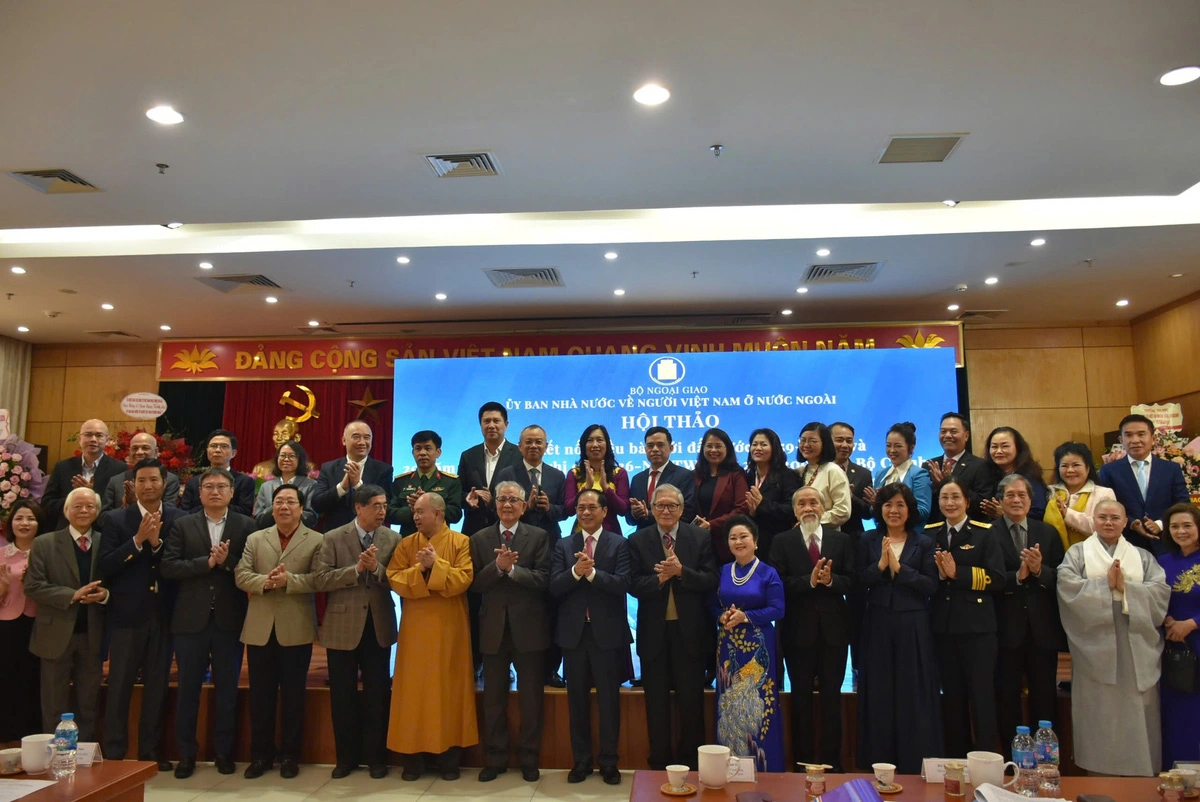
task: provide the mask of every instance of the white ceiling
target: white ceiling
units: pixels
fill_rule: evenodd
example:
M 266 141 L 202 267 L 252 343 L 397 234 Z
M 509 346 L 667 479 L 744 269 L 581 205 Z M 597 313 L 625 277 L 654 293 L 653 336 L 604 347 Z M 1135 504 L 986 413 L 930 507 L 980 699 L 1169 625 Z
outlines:
M 903 204 L 948 198 L 981 202 L 1177 194 L 1200 181 L 1200 83 L 1166 89 L 1155 79 L 1170 67 L 1200 62 L 1200 5 L 1191 0 L 1012 0 L 1002 4 L 936 0 L 755 0 L 745 3 L 608 0 L 602 3 L 355 0 L 351 2 L 211 0 L 201 5 L 133 0 L 0 2 L 0 98 L 0 171 L 65 167 L 106 190 L 102 194 L 45 196 L 0 175 L 0 229 L 142 225 L 181 220 L 189 226 L 408 215 L 616 210 L 793 204 Z M 398 268 L 395 247 L 212 253 L 147 236 L 129 254 L 64 258 L 50 245 L 0 251 L 1 330 L 27 324 L 33 341 L 79 341 L 86 330 L 119 328 L 153 340 L 162 321 L 175 326 L 170 336 L 287 334 L 306 322 L 420 321 L 762 312 L 794 307 L 793 322 L 944 317 L 946 304 L 1010 310 L 1004 320 L 1042 322 L 1126 319 L 1200 288 L 1200 225 L 1089 229 L 1049 231 L 980 225 L 977 233 L 871 236 L 875 230 L 784 233 L 757 242 L 731 231 L 727 241 L 581 244 L 403 248 L 414 263 Z M 948 161 L 937 165 L 875 165 L 890 134 L 970 132 Z M 193 282 L 202 255 L 224 272 L 264 272 L 288 289 L 274 308 L 255 296 L 228 298 Z M 815 288 L 802 298 L 793 291 L 810 261 L 885 260 L 880 278 L 870 285 Z M 494 151 L 505 173 L 498 178 L 438 180 L 423 161 L 424 154 L 478 149 Z M 488 284 L 479 267 L 558 265 L 568 286 L 555 290 L 500 291 Z M 674 97 L 656 110 L 634 105 L 629 93 L 648 78 L 669 85 Z M 142 115 L 157 103 L 172 103 L 188 117 L 178 128 L 160 128 Z M 609 245 L 622 253 L 613 264 L 600 258 Z M 1031 250 L 1028 239 L 1041 232 L 1049 244 Z M 718 160 L 707 149 L 717 141 L 727 148 Z M 812 256 L 819 245 L 834 250 L 827 260 Z M 985 275 L 1000 275 L 997 287 L 983 288 Z

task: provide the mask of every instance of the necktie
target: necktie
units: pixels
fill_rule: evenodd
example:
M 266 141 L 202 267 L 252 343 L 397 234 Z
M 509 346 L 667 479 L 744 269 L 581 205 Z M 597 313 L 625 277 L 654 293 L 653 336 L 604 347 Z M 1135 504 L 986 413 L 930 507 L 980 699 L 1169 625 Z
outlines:
M 1146 461 L 1142 460 L 1134 460 L 1136 479 L 1143 499 L 1146 498 L 1148 483 L 1146 473 Z
M 512 531 L 507 529 L 503 532 L 504 540 L 504 544 L 506 547 L 511 545 L 512 539 Z
M 957 532 L 953 527 L 948 527 L 946 540 L 947 544 L 947 549 L 952 548 L 953 539 Z
M 669 534 L 663 533 L 663 540 L 664 548 L 665 552 L 669 554 L 673 549 L 674 544 L 674 540 Z
M 1014 543 L 1019 554 L 1025 547 L 1025 536 L 1024 527 L 1018 523 L 1013 525 L 1012 532 Z
M 820 552 L 815 534 L 809 536 L 809 552 L 810 558 L 814 567 L 816 566 L 820 559 Z
M 944 476 L 949 476 L 952 472 L 957 460 L 947 456 L 944 461 L 942 471 Z
M 86 553 L 89 549 L 89 542 L 87 536 L 80 536 L 78 543 L 80 550 Z
M 652 503 L 657 483 L 657 478 L 660 471 L 654 469 L 651 473 L 647 490 L 647 503 Z
M 372 543 L 373 539 L 373 534 L 370 532 L 365 532 L 362 541 L 362 547 L 364 551 L 370 547 Z
M 540 488 L 540 470 L 535 468 L 529 471 L 532 487 L 536 488 Z
M 594 547 L 595 537 L 590 535 L 586 539 L 585 547 L 586 553 L 589 559 L 594 559 Z

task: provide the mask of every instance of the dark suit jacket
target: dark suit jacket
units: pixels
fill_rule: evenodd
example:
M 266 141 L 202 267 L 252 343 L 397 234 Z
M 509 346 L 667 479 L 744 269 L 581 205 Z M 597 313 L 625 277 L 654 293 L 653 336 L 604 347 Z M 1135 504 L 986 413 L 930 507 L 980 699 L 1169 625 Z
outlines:
M 856 464 L 852 460 L 847 463 L 845 472 L 851 489 L 851 517 L 839 528 L 845 533 L 852 535 L 860 535 L 865 531 L 863 521 L 873 517 L 873 506 L 864 499 L 863 494 L 864 488 L 873 487 L 873 477 L 871 471 L 864 466 Z
M 680 490 L 684 500 L 684 508 L 680 519 L 683 523 L 692 521 L 697 514 L 695 500 L 695 483 L 694 472 L 672 462 L 667 462 L 655 486 L 669 484 Z M 632 477 L 630 485 L 630 499 L 638 499 L 650 507 L 650 501 L 647 497 L 650 469 L 645 469 Z M 636 529 L 647 527 L 655 523 L 652 513 L 645 518 L 636 518 L 631 511 L 625 517 L 627 523 Z
M 854 537 L 834 528 L 822 525 L 820 551 L 821 557 L 832 561 L 832 582 L 829 586 L 811 584 L 813 565 L 804 533 L 798 528 L 781 533 L 774 539 L 771 555 L 771 564 L 780 576 L 785 588 L 786 614 L 781 625 L 781 632 L 786 649 L 810 648 L 819 644 L 846 648 L 853 623 L 845 596 L 853 590 L 857 568 Z
M 938 549 L 950 551 L 956 563 L 955 579 L 939 579 L 939 586 L 931 605 L 931 619 L 934 635 L 980 634 L 997 632 L 996 612 L 995 608 L 998 595 L 1005 587 L 1006 579 L 1000 545 L 989 524 L 967 520 L 949 545 L 945 542 L 948 526 L 945 522 L 927 525 L 926 534 L 936 538 Z
M 1132 522 L 1147 516 L 1154 520 L 1160 520 L 1167 509 L 1174 504 L 1189 502 L 1189 495 L 1181 468 L 1175 463 L 1152 456 L 1146 498 L 1143 498 L 1132 467 L 1126 457 L 1102 466 L 1099 472 L 1099 484 L 1111 488 L 1119 501 L 1124 506 L 1130 523 L 1123 534 L 1132 544 L 1159 556 L 1165 549 L 1162 542 L 1147 538 L 1134 532 L 1131 527 Z
M 518 652 L 532 652 L 548 649 L 551 644 L 550 625 L 546 602 L 552 556 L 549 538 L 544 530 L 518 522 L 514 530 L 511 549 L 519 553 L 518 560 L 510 576 L 495 567 L 496 557 L 495 550 L 502 542 L 502 527 L 498 524 L 486 527 L 471 535 L 471 549 L 474 572 L 471 590 L 482 595 L 480 610 L 479 650 L 483 654 L 498 654 L 506 623 L 510 628 L 513 644 Z
M 554 641 L 565 650 L 579 646 L 589 614 L 592 633 L 600 647 L 606 649 L 626 648 L 633 639 L 628 623 L 626 596 L 630 579 L 630 554 L 625 537 L 603 530 L 594 548 L 595 576 L 593 580 L 575 577 L 573 570 L 576 561 L 575 554 L 584 551 L 584 534 L 578 533 L 560 539 L 553 547 L 549 593 L 560 601 Z
M 107 622 L 110 627 L 125 628 L 140 626 L 156 614 L 166 620 L 174 606 L 174 583 L 165 580 L 160 571 L 161 558 L 174 523 L 185 514 L 175 507 L 163 505 L 159 550 L 153 550 L 148 542 L 139 546 L 133 541 L 142 520 L 141 509 L 135 504 L 110 514 L 106 530 L 100 540 L 100 577 L 109 591 Z
M 1024 641 L 1027 632 L 1031 630 L 1034 642 L 1038 647 L 1049 650 L 1065 651 L 1067 647 L 1065 635 L 1061 625 L 1056 589 L 1057 569 L 1064 558 L 1064 549 L 1057 531 L 1043 522 L 1030 518 L 1026 519 L 1028 549 L 1037 544 L 1042 554 L 1042 569 L 1039 577 L 1029 576 L 1022 582 L 1017 582 L 1017 572 L 1020 567 L 1020 557 L 1005 518 L 1001 518 L 993 524 L 992 533 L 999 543 L 1006 575 L 1006 583 L 997 608 L 999 644 L 1003 648 L 1016 648 Z
M 759 489 L 763 497 L 755 512 L 752 516 L 759 528 L 758 554 L 766 563 L 771 564 L 771 550 L 773 539 L 777 534 L 792 529 L 797 523 L 792 505 L 792 497 L 801 484 L 799 476 L 794 470 L 788 469 L 783 471 L 771 471 L 761 485 Z M 756 480 L 754 471 L 747 471 L 746 478 L 748 488 Z
M 529 504 L 522 518 L 523 522 L 545 531 L 550 539 L 552 549 L 554 543 L 562 536 L 559 522 L 566 519 L 565 500 L 566 479 L 564 473 L 543 462 L 540 468 L 541 490 L 547 494 L 551 508 L 547 511 L 532 508 Z M 532 487 L 529 472 L 526 470 L 523 459 L 519 459 L 515 464 L 494 472 L 490 489 L 494 499 L 496 486 L 503 481 L 516 481 L 525 491 L 528 500 Z
M 66 528 L 35 537 L 30 554 L 24 582 L 25 595 L 37 603 L 37 612 L 29 646 L 30 652 L 43 659 L 61 658 L 68 648 L 78 615 L 86 613 L 89 650 L 98 655 L 103 647 L 106 605 L 99 603 L 83 604 L 71 601 L 74 592 L 83 586 L 70 531 Z M 92 559 L 90 573 L 92 581 L 99 579 L 99 543 L 104 536 L 93 528 L 93 541 L 89 550 Z
M 210 569 L 208 564 L 211 542 L 203 509 L 198 513 L 188 514 L 177 520 L 165 542 L 160 569 L 163 576 L 177 583 L 176 605 L 171 623 L 171 632 L 177 634 L 199 633 L 207 626 L 210 610 L 214 613 L 216 626 L 223 631 L 240 633 L 244 622 L 248 601 L 246 593 L 235 587 L 234 571 L 241 558 L 247 538 L 257 528 L 254 519 L 229 510 L 221 539 L 230 543 L 226 561 Z
M 347 458 L 344 454 L 341 458 L 324 463 L 321 467 L 316 485 L 313 491 L 312 507 L 322 518 L 323 531 L 330 531 L 353 521 L 356 516 L 353 502 L 354 488 L 340 498 L 337 493 L 337 487 L 344 478 Z M 363 484 L 374 484 L 383 488 L 390 503 L 394 478 L 392 465 L 368 457 L 364 465 L 361 479 Z
M 462 528 L 463 534 L 470 536 L 497 521 L 493 505 L 482 504 L 473 508 L 464 502 L 470 491 L 477 488 L 490 489 L 486 474 L 485 444 L 481 443 L 462 452 L 458 466 L 458 477 L 460 481 L 464 500 L 463 508 L 464 520 Z M 501 448 L 493 475 L 508 467 L 521 464 L 522 456 L 516 445 L 505 441 Z
M 698 509 L 698 515 L 708 520 L 710 525 L 710 536 L 717 563 L 723 565 L 734 560 L 728 545 L 723 525 L 732 515 L 747 512 L 745 497 L 748 489 L 745 475 L 740 469 L 718 476 L 711 503 L 708 510 Z M 693 473 L 693 479 L 698 505 L 701 479 Z
M 703 660 L 715 647 L 715 629 L 707 607 L 707 596 L 718 587 L 717 568 L 711 546 L 709 532 L 682 521 L 677 526 L 674 551 L 683 567 L 683 575 L 661 584 L 653 567 L 667 558 L 657 523 L 629 535 L 628 543 L 631 559 L 630 594 L 638 599 L 637 622 L 637 652 L 643 661 L 660 659 L 667 645 L 666 618 L 669 596 L 673 593 L 681 634 L 693 657 Z
M 73 490 L 72 477 L 82 474 L 82 457 L 76 456 L 59 461 L 52 470 L 40 503 L 47 522 L 53 525 L 55 530 L 68 528 L 68 523 L 63 514 L 63 508 L 66 496 Z M 104 453 L 98 462 L 92 481 L 92 488 L 102 499 L 108 484 L 113 478 L 123 473 L 127 468 L 125 463 Z
M 234 470 L 230 470 L 234 480 L 234 494 L 229 509 L 243 515 L 252 516 L 255 496 L 255 479 L 248 475 Z M 185 512 L 194 512 L 202 509 L 199 493 L 201 474 L 197 474 L 189 478 L 185 486 L 183 495 L 179 503 L 179 508 Z
M 890 569 L 879 571 L 878 567 L 885 530 L 877 530 L 867 534 L 865 551 L 860 556 L 859 585 L 866 589 L 867 605 L 888 608 L 895 612 L 928 611 L 928 599 L 936 592 L 939 580 L 939 573 L 934 559 L 935 543 L 931 538 L 919 532 L 910 532 L 900 555 L 900 572 L 894 576 Z
M 980 506 L 981 500 L 993 498 L 996 492 L 996 483 L 994 474 L 988 462 L 967 450 L 960 455 L 952 470 L 952 476 L 961 480 L 968 487 L 970 492 L 968 517 L 978 520 L 987 520 L 988 516 L 984 514 Z M 945 520 L 938 503 L 938 498 L 942 482 L 932 482 L 932 495 L 933 501 L 928 523 L 938 523 Z M 946 455 L 942 455 L 926 462 L 936 464 L 940 470 Z
M 111 478 L 102 495 L 102 514 L 123 508 L 124 494 L 124 481 L 134 481 L 134 472 L 130 469 L 123 473 Z M 178 476 L 168 471 L 165 481 L 163 497 L 164 506 L 177 506 L 180 500 L 180 484 Z

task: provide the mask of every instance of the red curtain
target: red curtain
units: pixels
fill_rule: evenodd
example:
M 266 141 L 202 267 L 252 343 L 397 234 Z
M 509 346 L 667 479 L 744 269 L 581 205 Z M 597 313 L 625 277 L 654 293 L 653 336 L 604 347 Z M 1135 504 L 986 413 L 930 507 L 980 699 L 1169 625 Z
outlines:
M 345 455 L 341 440 L 343 429 L 348 422 L 359 418 L 370 425 L 373 435 L 371 456 L 387 462 L 391 452 L 393 406 L 393 383 L 389 380 L 305 380 L 298 382 L 281 381 L 228 381 L 224 397 L 223 426 L 238 436 L 239 448 L 234 468 L 249 472 L 257 462 L 275 457 L 272 435 L 275 424 L 286 415 L 297 417 L 303 413 L 291 405 L 280 405 L 280 399 L 285 391 L 290 391 L 291 398 L 307 406 L 307 396 L 296 384 L 303 384 L 316 396 L 315 408 L 320 416 L 298 424 L 302 442 L 314 470 L 322 463 Z M 363 412 L 349 402 L 365 400 L 384 401 Z

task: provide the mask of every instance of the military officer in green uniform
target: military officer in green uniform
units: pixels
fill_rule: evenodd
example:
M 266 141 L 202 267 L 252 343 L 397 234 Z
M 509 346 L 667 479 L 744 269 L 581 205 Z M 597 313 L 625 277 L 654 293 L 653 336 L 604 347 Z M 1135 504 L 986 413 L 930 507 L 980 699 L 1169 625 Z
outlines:
M 459 478 L 454 474 L 439 470 L 436 463 L 441 454 L 442 438 L 433 430 L 422 430 L 411 436 L 412 453 L 418 466 L 417 470 L 399 475 L 394 480 L 387 518 L 387 524 L 399 524 L 402 536 L 417 532 L 412 515 L 412 506 L 421 495 L 428 492 L 438 493 L 445 502 L 445 520 L 447 524 L 457 523 L 462 517 L 463 495 Z

